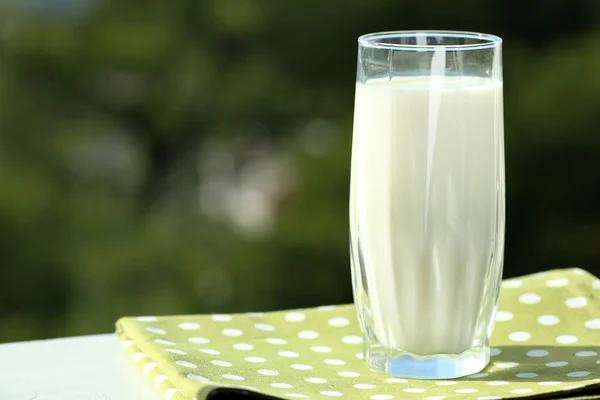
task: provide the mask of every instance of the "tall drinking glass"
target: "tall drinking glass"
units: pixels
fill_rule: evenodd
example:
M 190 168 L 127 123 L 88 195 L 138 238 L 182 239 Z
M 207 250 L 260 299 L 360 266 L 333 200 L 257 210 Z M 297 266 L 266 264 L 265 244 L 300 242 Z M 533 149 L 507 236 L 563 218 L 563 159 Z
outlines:
M 493 329 L 503 262 L 505 205 L 501 39 L 488 34 L 440 31 L 407 31 L 369 34 L 358 38 L 359 45 L 353 140 L 350 205 L 351 255 L 355 304 L 364 338 L 364 356 L 370 368 L 396 376 L 425 379 L 453 378 L 480 372 L 489 362 L 489 341 Z

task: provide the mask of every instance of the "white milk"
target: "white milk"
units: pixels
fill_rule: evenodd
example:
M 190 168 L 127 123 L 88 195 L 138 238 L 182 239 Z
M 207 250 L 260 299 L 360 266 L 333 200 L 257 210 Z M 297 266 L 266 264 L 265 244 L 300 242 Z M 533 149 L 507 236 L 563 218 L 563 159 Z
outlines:
M 384 346 L 424 355 L 447 353 L 458 354 L 472 347 L 486 279 L 499 238 L 497 218 L 503 163 L 502 84 L 488 79 L 472 77 L 400 77 L 392 80 L 383 79 L 357 85 L 356 93 L 350 211 L 353 260 L 362 264 L 362 273 L 353 272 L 367 283 L 375 337 Z

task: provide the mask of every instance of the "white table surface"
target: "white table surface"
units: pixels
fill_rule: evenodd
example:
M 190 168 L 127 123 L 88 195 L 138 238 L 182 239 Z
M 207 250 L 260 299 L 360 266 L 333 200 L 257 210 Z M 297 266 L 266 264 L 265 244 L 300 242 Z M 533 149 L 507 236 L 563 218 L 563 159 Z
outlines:
M 129 358 L 114 334 L 107 334 L 61 339 L 5 344 L 0 344 L 0 400 L 159 400 L 164 399 Z

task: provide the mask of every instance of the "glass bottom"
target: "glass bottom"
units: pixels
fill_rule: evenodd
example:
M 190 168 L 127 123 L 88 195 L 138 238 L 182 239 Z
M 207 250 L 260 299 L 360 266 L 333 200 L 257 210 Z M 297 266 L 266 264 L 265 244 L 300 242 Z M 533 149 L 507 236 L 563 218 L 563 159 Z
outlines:
M 366 361 L 371 369 L 379 372 L 383 372 L 391 376 L 416 379 L 428 379 L 433 380 L 457 378 L 477 373 L 484 369 L 490 361 L 489 348 L 484 348 L 476 347 L 468 350 L 458 355 L 448 354 L 438 354 L 430 356 L 421 356 L 405 352 L 394 352 L 394 356 L 385 353 L 382 348 L 370 349 L 367 352 Z

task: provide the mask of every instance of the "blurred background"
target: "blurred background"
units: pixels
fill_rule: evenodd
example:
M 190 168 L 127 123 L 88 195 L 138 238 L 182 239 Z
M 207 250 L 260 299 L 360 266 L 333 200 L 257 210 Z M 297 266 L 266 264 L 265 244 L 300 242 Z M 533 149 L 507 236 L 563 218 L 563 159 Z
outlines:
M 357 37 L 366 32 L 403 29 L 452 29 L 490 32 L 504 37 L 507 210 L 505 277 L 576 265 L 600 276 L 600 2 L 596 0 L 461 1 L 259 0 L 1 0 L 0 17 L 0 342 L 108 332 L 121 315 L 258 311 L 346 302 L 352 301 L 348 249 L 348 191 Z

